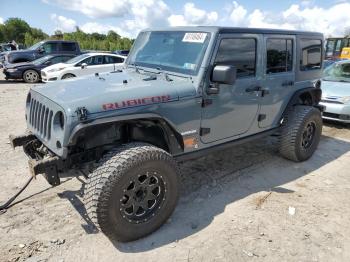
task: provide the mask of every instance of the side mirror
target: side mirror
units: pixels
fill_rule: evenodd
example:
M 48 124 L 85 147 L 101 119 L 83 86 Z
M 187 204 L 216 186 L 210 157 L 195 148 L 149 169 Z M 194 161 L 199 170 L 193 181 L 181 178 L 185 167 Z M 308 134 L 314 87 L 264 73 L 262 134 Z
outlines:
M 236 79 L 237 70 L 236 67 L 229 65 L 216 65 L 213 70 L 212 75 L 212 79 L 211 77 L 212 82 L 216 83 L 221 84 L 233 85 L 235 83 Z
M 82 63 L 81 65 L 81 69 L 85 69 L 87 66 L 87 64 L 86 63 Z
M 45 51 L 45 49 L 41 46 L 37 49 L 39 53 L 44 53 Z
M 44 63 L 46 65 L 51 65 L 51 61 L 49 60 Z

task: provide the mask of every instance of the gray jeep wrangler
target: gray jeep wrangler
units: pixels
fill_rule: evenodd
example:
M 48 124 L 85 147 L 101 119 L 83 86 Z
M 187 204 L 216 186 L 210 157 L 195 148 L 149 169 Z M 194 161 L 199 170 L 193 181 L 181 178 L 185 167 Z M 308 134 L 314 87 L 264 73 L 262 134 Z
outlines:
M 279 136 L 280 155 L 293 161 L 304 161 L 310 158 L 318 146 L 322 129 L 321 108 L 318 104 L 321 98 L 320 81 L 323 52 L 323 35 L 318 33 L 276 30 L 211 27 L 181 27 L 172 29 L 142 31 L 137 37 L 123 70 L 71 80 L 65 80 L 34 87 L 29 91 L 26 102 L 26 118 L 28 130 L 23 136 L 9 136 L 13 147 L 22 146 L 28 157 L 32 175 L 43 174 L 52 187 L 60 184 L 60 177 L 73 173 L 68 170 L 92 167 L 85 188 L 86 209 L 91 219 L 102 232 L 112 239 L 127 241 L 138 239 L 156 230 L 167 220 L 175 208 L 179 195 L 179 175 L 178 162 L 202 156 L 240 143 L 273 135 Z

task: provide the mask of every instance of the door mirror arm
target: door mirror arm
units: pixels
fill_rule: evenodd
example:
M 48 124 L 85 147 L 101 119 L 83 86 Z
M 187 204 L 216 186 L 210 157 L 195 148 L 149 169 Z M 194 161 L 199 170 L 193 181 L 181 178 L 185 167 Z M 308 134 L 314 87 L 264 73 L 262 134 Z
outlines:
M 219 83 L 210 83 L 207 89 L 207 94 L 210 95 L 218 94 L 220 92 Z
M 82 63 L 81 65 L 81 69 L 85 69 L 87 66 L 87 64 L 86 63 Z

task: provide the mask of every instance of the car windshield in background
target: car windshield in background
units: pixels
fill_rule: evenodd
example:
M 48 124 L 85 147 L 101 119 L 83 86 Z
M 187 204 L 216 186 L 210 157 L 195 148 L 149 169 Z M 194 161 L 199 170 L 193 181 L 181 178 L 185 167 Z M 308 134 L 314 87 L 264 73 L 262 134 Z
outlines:
M 40 58 L 33 61 L 31 62 L 35 65 L 39 65 L 44 63 L 53 57 L 54 56 L 48 55 L 50 56 L 45 56 Z
M 128 64 L 156 68 L 163 70 L 195 75 L 198 71 L 208 44 L 210 37 L 210 33 L 198 32 L 175 32 L 169 31 L 167 32 L 142 32 L 137 38 L 133 48 L 129 55 Z
M 35 50 L 40 46 L 42 45 L 42 42 L 38 42 L 40 43 L 37 43 L 27 49 L 31 50 Z
M 327 81 L 344 82 L 350 82 L 350 63 L 335 63 L 333 64 L 324 70 L 323 79 L 323 80 Z
M 88 54 L 83 54 L 81 55 L 80 55 L 68 60 L 69 61 L 64 62 L 67 64 L 74 64 L 81 61 L 81 60 L 85 58 L 90 57 L 90 55 Z

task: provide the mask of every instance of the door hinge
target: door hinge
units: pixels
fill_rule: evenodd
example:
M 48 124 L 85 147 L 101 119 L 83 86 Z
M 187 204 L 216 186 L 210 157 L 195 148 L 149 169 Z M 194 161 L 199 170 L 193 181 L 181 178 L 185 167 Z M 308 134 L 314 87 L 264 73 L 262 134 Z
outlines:
M 202 106 L 203 108 L 208 106 L 211 105 L 212 105 L 213 101 L 212 99 L 203 99 L 202 102 Z
M 260 122 L 266 119 L 266 114 L 259 114 L 258 118 L 258 122 Z
M 200 136 L 204 136 L 210 133 L 211 129 L 209 128 L 200 128 Z

